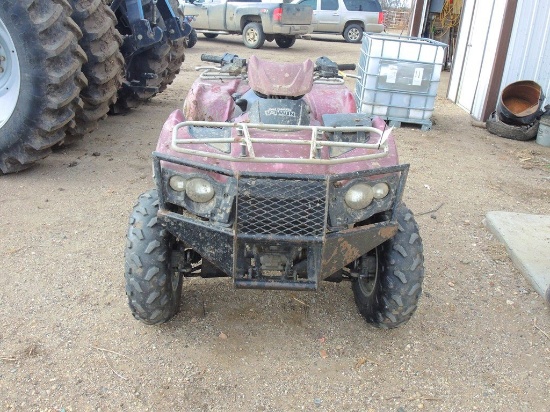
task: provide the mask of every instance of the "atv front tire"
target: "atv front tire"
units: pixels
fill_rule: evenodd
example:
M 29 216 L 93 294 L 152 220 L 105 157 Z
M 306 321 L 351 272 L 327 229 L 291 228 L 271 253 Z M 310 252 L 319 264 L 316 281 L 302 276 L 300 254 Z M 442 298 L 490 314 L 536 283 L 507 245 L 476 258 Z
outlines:
M 159 205 L 157 191 L 151 190 L 141 195 L 131 214 L 127 236 L 127 244 L 125 252 L 125 268 L 126 292 L 132 313 L 135 318 L 149 324 L 157 324 L 165 322 L 172 318 L 179 310 L 181 298 L 182 280 L 182 275 L 172 267 L 172 249 L 175 243 L 175 238 L 157 222 L 157 214 Z
M 0 89 L 0 172 L 5 173 L 18 172 L 31 166 L 34 162 L 47 156 L 51 151 L 51 147 L 63 141 L 67 128 L 74 119 L 76 108 L 82 104 L 79 97 L 81 89 L 87 82 L 80 69 L 87 58 L 77 43 L 82 34 L 78 27 L 70 17 L 72 10 L 66 0 L 35 0 L 31 1 L 5 0 L 0 5 Z
M 358 278 L 353 280 L 352 287 L 356 304 L 360 312 L 367 322 L 371 323 L 380 328 L 394 328 L 408 321 L 416 310 L 418 301 L 421 294 L 424 274 L 422 241 L 412 212 L 402 203 L 396 210 L 396 216 L 399 228 L 395 236 L 354 262 L 352 270 L 359 274 Z

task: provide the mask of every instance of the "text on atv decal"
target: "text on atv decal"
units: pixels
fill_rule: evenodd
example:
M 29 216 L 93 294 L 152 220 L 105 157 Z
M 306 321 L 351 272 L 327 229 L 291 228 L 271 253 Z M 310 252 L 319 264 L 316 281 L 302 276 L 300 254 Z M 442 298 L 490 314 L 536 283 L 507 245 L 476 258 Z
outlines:
M 296 112 L 291 110 L 287 108 L 271 108 L 265 111 L 265 115 L 270 116 L 277 116 L 296 117 Z

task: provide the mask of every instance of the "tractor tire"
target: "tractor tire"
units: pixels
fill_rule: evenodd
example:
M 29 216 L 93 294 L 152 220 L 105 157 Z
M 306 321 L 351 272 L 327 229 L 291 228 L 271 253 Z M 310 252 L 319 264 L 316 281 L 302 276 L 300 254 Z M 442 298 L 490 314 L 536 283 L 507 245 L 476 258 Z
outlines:
M 264 44 L 266 39 L 261 24 L 256 22 L 251 22 L 245 26 L 242 34 L 243 40 L 244 45 L 249 48 L 254 49 L 260 49 Z
M 363 33 L 363 29 L 360 25 L 356 24 L 349 24 L 345 29 L 343 33 L 343 36 L 346 42 L 351 43 L 359 43 L 362 41 Z
M 81 90 L 87 83 L 82 71 L 82 66 L 86 59 L 86 55 L 80 47 L 78 41 L 82 34 L 78 27 L 70 17 L 72 10 L 67 0 L 30 0 L 26 1 L 8 0 L 0 4 L 0 84 L 0 170 L 3 174 L 21 171 L 29 167 L 35 162 L 50 155 L 51 147 L 63 141 L 67 129 L 74 119 L 76 108 L 82 105 L 79 95 Z
M 68 129 L 68 139 L 79 137 L 91 132 L 97 128 L 98 121 L 102 119 L 107 115 L 110 106 L 116 102 L 118 90 L 121 85 L 124 72 L 124 60 L 120 50 L 122 43 L 122 37 L 116 29 L 117 19 L 111 9 L 101 0 L 70 0 L 73 8 L 72 18 L 81 29 L 83 36 L 79 43 L 85 52 L 88 60 L 83 66 L 83 71 L 88 81 L 88 85 L 81 92 L 83 105 L 75 114 L 75 127 Z
M 159 88 L 159 92 L 163 92 L 174 80 L 176 76 L 180 71 L 181 66 L 185 59 L 185 50 L 187 46 L 187 39 L 184 37 L 174 40 L 167 40 L 170 47 L 169 56 L 169 63 Z M 178 0 L 170 0 L 170 4 L 176 16 L 180 18 L 180 22 L 182 25 L 184 16 L 178 6 Z
M 188 49 L 192 48 L 196 44 L 198 40 L 198 36 L 196 30 L 194 29 L 192 29 L 187 39 L 187 47 Z
M 120 114 L 127 113 L 130 109 L 138 107 L 142 103 L 148 101 L 158 93 L 166 73 L 169 64 L 170 54 L 170 46 L 167 39 L 163 38 L 162 40 L 144 51 L 131 57 L 126 63 L 125 71 L 126 75 L 121 88 L 118 93 L 118 100 L 113 106 L 112 104 L 110 113 L 115 114 Z M 153 7 L 156 7 L 151 0 L 142 0 L 143 9 L 145 18 L 151 22 L 151 26 L 156 26 L 161 24 L 160 12 L 153 13 Z M 129 86 L 137 82 L 141 84 L 142 89 L 136 89 Z M 152 18 L 155 13 L 158 19 L 153 23 Z M 145 81 L 143 74 L 147 74 Z
M 130 308 L 134 317 L 147 324 L 156 324 L 163 323 L 174 317 L 179 310 L 181 300 L 182 280 L 182 274 L 176 272 L 172 266 L 172 251 L 175 241 L 174 237 L 157 221 L 157 214 L 159 205 L 157 191 L 150 190 L 139 197 L 130 217 L 125 254 L 125 269 L 126 291 Z
M 408 321 L 416 310 L 418 301 L 421 294 L 424 274 L 422 242 L 412 212 L 402 203 L 396 210 L 397 220 L 399 228 L 396 235 L 382 244 L 353 263 L 355 272 L 359 272 L 359 277 L 352 282 L 352 288 L 356 304 L 362 316 L 370 323 L 377 327 L 388 329 L 396 327 Z

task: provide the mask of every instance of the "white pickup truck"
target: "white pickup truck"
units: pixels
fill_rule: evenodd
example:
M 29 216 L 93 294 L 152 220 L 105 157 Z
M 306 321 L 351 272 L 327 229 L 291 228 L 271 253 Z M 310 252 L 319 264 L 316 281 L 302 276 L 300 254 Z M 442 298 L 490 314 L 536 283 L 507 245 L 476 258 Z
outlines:
M 262 47 L 265 41 L 275 41 L 280 48 L 289 48 L 294 44 L 297 36 L 311 33 L 312 7 L 304 5 L 285 3 L 263 3 L 259 1 L 195 0 L 180 0 L 180 8 L 186 16 L 195 16 L 192 25 L 195 30 L 202 33 L 208 38 L 213 38 L 220 34 L 242 34 L 244 44 L 249 48 L 258 49 Z

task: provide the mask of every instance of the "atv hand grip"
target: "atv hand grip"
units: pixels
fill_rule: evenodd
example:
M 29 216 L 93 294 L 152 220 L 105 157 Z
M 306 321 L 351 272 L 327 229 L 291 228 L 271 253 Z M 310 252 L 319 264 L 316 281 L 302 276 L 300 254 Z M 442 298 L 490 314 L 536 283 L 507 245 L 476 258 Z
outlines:
M 219 56 L 207 54 L 202 54 L 201 56 L 201 60 L 203 61 L 221 64 L 223 60 L 223 56 Z
M 356 69 L 356 65 L 354 64 L 339 64 L 337 65 L 338 69 L 339 70 L 343 71 L 348 70 L 354 70 Z

